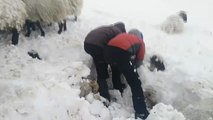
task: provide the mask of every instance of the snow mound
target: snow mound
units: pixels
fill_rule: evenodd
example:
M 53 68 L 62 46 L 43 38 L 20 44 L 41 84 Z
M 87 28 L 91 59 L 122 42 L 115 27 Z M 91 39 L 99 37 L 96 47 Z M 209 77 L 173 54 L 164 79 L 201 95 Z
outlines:
M 158 103 L 160 104 L 155 105 L 151 111 L 150 110 L 150 114 L 147 119 L 148 120 L 185 120 L 185 119 L 184 115 L 180 112 L 179 112 L 170 105 L 166 105 L 162 103 Z

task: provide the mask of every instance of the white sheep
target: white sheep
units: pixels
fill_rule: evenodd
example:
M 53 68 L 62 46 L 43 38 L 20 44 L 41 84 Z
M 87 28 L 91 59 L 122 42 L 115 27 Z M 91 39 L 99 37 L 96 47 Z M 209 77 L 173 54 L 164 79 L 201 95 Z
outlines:
M 18 42 L 19 33 L 18 33 L 22 28 L 25 22 L 25 20 L 27 16 L 26 10 L 25 8 L 25 4 L 20 0 L 0 0 L 0 30 L 11 31 L 12 31 L 12 44 L 16 45 Z
M 77 18 L 81 13 L 83 5 L 83 0 L 63 0 L 65 4 L 66 10 L 66 14 L 67 16 L 74 15 L 74 21 L 77 21 Z M 58 33 L 60 34 L 62 31 L 63 28 L 65 32 L 67 28 L 66 25 L 66 19 L 64 19 L 62 23 L 61 21 L 59 24 L 59 29 Z
M 188 22 L 187 21 L 187 15 L 185 11 L 181 11 L 176 14 L 170 16 L 163 22 L 161 26 L 161 30 L 165 31 L 165 32 L 170 34 L 173 33 L 181 33 L 184 29 L 184 23 Z
M 54 23 L 57 22 L 61 23 L 67 17 L 66 10 L 66 6 L 64 0 L 22 0 L 26 5 L 27 14 L 29 15 L 27 19 L 29 20 L 27 22 L 26 20 L 27 27 L 29 27 L 30 21 L 33 22 L 35 22 L 37 26 L 38 26 L 41 31 L 41 35 L 44 36 L 45 34 L 41 27 L 40 22 L 42 22 L 46 24 Z M 28 28 L 28 32 L 26 35 L 27 36 L 31 35 L 30 34 L 30 28 Z
M 147 107 L 151 109 L 152 109 L 153 105 L 154 106 L 159 102 L 157 98 L 158 97 L 157 92 L 157 91 L 150 86 L 146 88 L 144 92 L 144 95 Z
M 81 13 L 83 5 L 83 0 L 64 0 L 69 3 L 65 5 L 68 5 L 66 6 L 67 10 L 67 15 L 74 15 L 75 17 L 75 22 L 77 19 L 77 15 L 78 17 Z
M 44 36 L 45 34 L 41 27 L 40 22 L 47 23 L 45 24 L 54 23 L 56 22 L 59 23 L 59 29 L 58 33 L 60 34 L 62 32 L 63 26 L 65 31 L 66 29 L 66 19 L 68 15 L 72 15 L 77 16 L 81 13 L 83 2 L 82 0 L 23 0 L 26 5 L 27 13 L 29 14 L 28 21 L 26 21 L 28 33 L 27 32 L 26 36 L 29 36 L 31 31 L 30 27 L 34 21 L 39 28 L 41 32 L 41 35 Z M 76 18 L 77 20 L 77 17 Z
M 79 95 L 81 97 L 86 97 L 90 92 L 91 94 L 91 92 L 95 94 L 98 93 L 99 87 L 99 86 L 96 80 L 91 80 L 87 81 L 84 81 L 80 83 L 80 89 L 81 91 Z
M 41 21 L 45 23 L 50 23 L 63 21 L 64 18 L 66 18 L 66 13 L 65 2 L 64 4 L 63 0 L 21 0 L 26 4 L 27 14 L 29 15 L 28 18 L 29 20 L 34 21 Z

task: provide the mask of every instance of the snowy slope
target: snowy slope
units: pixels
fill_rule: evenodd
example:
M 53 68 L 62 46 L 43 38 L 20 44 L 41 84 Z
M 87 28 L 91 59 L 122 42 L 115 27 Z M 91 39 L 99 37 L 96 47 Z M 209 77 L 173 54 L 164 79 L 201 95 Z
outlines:
M 11 36 L 4 33 L 0 33 L 0 120 L 134 120 L 134 112 L 132 107 L 131 94 L 130 88 L 125 89 L 123 98 L 115 91 L 111 91 L 117 98 L 118 102 L 112 102 L 108 108 L 103 105 L 102 102 L 95 100 L 90 96 L 87 100 L 78 96 L 80 92 L 79 85 L 82 76 L 87 76 L 90 71 L 89 67 L 91 62 L 90 56 L 85 53 L 83 49 L 83 42 L 86 35 L 90 30 L 98 26 L 114 23 L 118 21 L 125 22 L 127 30 L 133 28 L 137 28 L 143 32 L 146 45 L 145 65 L 139 68 L 139 72 L 143 85 L 144 91 L 149 91 L 153 93 L 153 98 L 158 104 L 149 112 L 151 113 L 147 120 L 213 120 L 213 73 L 213 47 L 213 15 L 211 14 L 213 1 L 209 0 L 172 0 L 95 0 L 85 0 L 82 14 L 77 22 L 68 21 L 68 31 L 58 35 L 57 32 L 58 28 L 56 24 L 45 29 L 46 33 L 45 37 L 39 36 L 39 32 L 34 32 L 30 38 L 26 38 L 22 33 L 20 36 L 20 41 L 18 46 L 14 46 L 10 45 Z M 167 34 L 160 30 L 160 25 L 165 18 L 180 10 L 185 10 L 188 14 L 188 22 L 185 26 L 184 32 L 180 34 Z M 150 72 L 147 68 L 149 65 L 149 57 L 154 54 L 158 54 L 164 59 L 166 66 L 166 72 Z M 32 49 L 37 50 L 43 60 L 33 59 L 26 54 Z

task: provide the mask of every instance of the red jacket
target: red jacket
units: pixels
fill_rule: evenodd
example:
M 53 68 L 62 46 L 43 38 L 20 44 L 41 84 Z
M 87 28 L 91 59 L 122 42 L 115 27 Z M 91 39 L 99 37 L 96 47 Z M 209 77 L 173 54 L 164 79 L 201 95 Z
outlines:
M 144 59 L 145 49 L 145 45 L 143 40 L 138 37 L 137 36 L 125 33 L 121 33 L 123 34 L 120 34 L 115 37 L 108 42 L 108 45 L 111 46 L 117 47 L 122 49 L 131 53 L 131 55 L 136 55 L 136 60 L 140 60 L 140 61 Z

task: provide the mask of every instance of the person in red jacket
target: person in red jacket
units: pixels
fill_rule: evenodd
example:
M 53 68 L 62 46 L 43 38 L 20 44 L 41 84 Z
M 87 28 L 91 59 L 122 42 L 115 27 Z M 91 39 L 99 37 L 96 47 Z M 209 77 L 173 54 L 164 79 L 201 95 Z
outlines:
M 110 64 L 118 69 L 117 73 L 113 73 L 116 74 L 118 75 L 116 76 L 120 76 L 120 73 L 124 75 L 131 89 L 132 95 L 133 104 L 135 111 L 135 118 L 139 118 L 144 119 L 148 116 L 148 113 L 144 99 L 145 100 L 142 87 L 141 86 L 141 82 L 136 68 L 140 66 L 141 65 L 144 58 L 145 50 L 145 45 L 143 39 L 143 35 L 140 31 L 136 29 L 132 29 L 127 33 L 123 33 L 118 35 L 110 40 L 107 45 L 105 49 L 105 57 L 106 61 L 110 63 Z M 117 81 L 120 81 L 119 78 L 117 78 Z M 102 87 L 101 85 L 100 88 Z
M 109 40 L 113 38 L 119 34 L 127 32 L 126 31 L 125 26 L 123 22 L 117 22 L 117 23 L 110 25 L 101 26 L 97 28 L 96 28 L 87 34 L 87 35 L 84 42 L 84 49 L 87 53 L 91 55 L 96 68 L 97 74 L 97 81 L 100 87 L 101 86 L 102 86 L 99 90 L 100 95 L 110 101 L 110 97 L 108 92 L 108 88 L 106 79 L 109 78 L 108 69 L 108 65 L 106 62 L 104 58 L 104 48 L 107 44 Z

